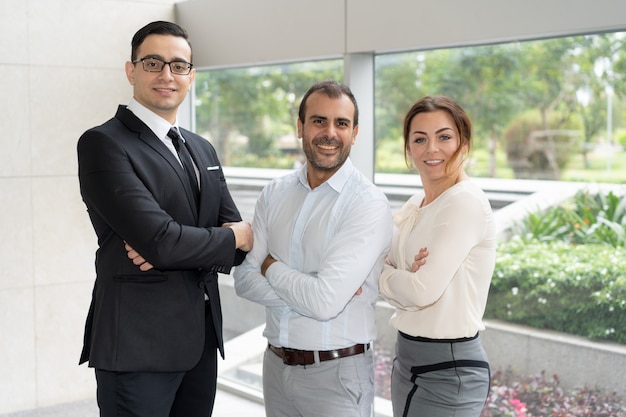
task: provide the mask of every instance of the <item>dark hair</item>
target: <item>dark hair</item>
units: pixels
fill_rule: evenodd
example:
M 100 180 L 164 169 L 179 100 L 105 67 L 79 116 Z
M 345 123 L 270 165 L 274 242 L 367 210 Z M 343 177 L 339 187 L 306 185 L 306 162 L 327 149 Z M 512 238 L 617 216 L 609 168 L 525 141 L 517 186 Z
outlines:
M 183 38 L 186 40 L 191 50 L 191 44 L 188 37 L 188 33 L 181 27 L 177 24 L 165 21 L 155 21 L 148 24 L 136 32 L 131 41 L 131 61 L 134 62 L 137 58 L 137 51 L 146 38 L 150 35 L 156 34 L 161 35 L 170 35 Z
M 310 87 L 303 97 L 299 109 L 298 116 L 301 122 L 305 123 L 306 107 L 306 102 L 310 95 L 316 92 L 320 92 L 330 98 L 334 99 L 339 98 L 343 95 L 347 96 L 352 102 L 354 106 L 354 121 L 353 119 L 354 126 L 358 126 L 358 108 L 356 100 L 353 94 L 348 86 L 332 80 L 327 80 L 325 81 L 319 82 Z
M 462 146 L 466 142 L 469 151 L 471 147 L 471 142 L 472 126 L 470 118 L 465 111 L 456 101 L 449 97 L 445 96 L 425 96 L 417 101 L 411 108 L 406 115 L 404 121 L 404 157 L 408 167 L 409 165 L 407 152 L 409 144 L 410 125 L 414 117 L 418 114 L 439 111 L 444 111 L 450 115 L 460 136 L 460 143 L 458 148 L 453 155 L 455 158 L 461 152 Z

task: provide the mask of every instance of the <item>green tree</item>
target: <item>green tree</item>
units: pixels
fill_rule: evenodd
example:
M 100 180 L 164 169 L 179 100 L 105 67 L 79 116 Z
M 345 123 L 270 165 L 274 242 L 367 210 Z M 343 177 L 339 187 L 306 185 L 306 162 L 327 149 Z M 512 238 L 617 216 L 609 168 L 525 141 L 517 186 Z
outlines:
M 295 135 L 296 118 L 299 101 L 306 90 L 315 82 L 327 79 L 341 80 L 342 63 L 338 60 L 244 68 L 217 70 L 199 72 L 196 79 L 196 129 L 211 138 L 221 156 L 223 165 L 231 165 L 234 157 L 239 155 L 240 161 L 247 161 L 251 164 L 256 164 L 258 159 L 275 155 L 277 151 L 274 145 L 278 137 L 287 134 Z
M 435 68 L 427 70 L 438 78 L 437 83 L 441 93 L 453 97 L 462 104 L 472 119 L 476 129 L 477 136 L 484 135 L 488 141 L 487 145 L 489 152 L 489 177 L 496 177 L 496 155 L 499 139 L 504 128 L 508 123 L 522 108 L 520 99 L 521 89 L 520 55 L 517 49 L 508 44 L 456 49 L 445 62 L 435 59 Z
M 407 169 L 403 159 L 403 122 L 406 114 L 415 101 L 425 94 L 422 84 L 423 62 L 423 52 L 401 54 L 385 55 L 376 57 L 376 68 L 375 109 L 376 169 L 385 172 L 397 172 L 406 173 Z
M 611 33 L 502 44 L 443 49 L 376 56 L 375 125 L 377 168 L 387 172 L 407 172 L 402 159 L 402 125 L 405 114 L 415 101 L 425 95 L 448 95 L 459 101 L 469 114 L 474 126 L 474 147 L 488 157 L 488 176 L 497 177 L 496 166 L 504 161 L 504 132 L 511 123 L 526 112 L 537 111 L 542 121 L 537 129 L 550 136 L 550 130 L 580 119 L 586 146 L 580 148 L 585 159 L 593 141 L 607 125 L 607 93 L 612 92 L 616 126 L 625 116 L 623 99 L 626 94 L 626 37 L 624 33 Z M 306 89 L 314 82 L 328 78 L 342 80 L 342 60 L 330 60 L 199 72 L 196 81 L 196 96 L 197 130 L 211 138 L 226 165 L 232 164 L 276 167 L 285 156 L 276 145 L 281 136 L 296 136 L 295 124 L 299 102 Z

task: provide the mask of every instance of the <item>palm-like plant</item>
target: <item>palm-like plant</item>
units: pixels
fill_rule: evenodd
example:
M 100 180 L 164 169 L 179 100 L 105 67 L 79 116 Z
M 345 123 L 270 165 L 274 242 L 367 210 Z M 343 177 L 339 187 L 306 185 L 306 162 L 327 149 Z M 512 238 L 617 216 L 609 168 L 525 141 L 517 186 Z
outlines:
M 608 192 L 592 192 L 585 190 L 579 192 L 569 203 L 552 208 L 544 212 L 529 213 L 527 217 L 515 227 L 515 234 L 519 236 L 526 241 L 564 241 L 574 244 L 589 244 L 594 243 L 607 244 L 614 247 L 626 246 L 626 199 L 623 193 L 617 193 L 612 190 Z

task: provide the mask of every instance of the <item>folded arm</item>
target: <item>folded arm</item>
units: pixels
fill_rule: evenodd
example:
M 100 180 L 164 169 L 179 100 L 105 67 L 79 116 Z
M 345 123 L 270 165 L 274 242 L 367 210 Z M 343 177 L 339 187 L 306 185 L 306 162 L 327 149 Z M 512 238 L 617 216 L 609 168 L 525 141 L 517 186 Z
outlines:
M 313 275 L 301 272 L 278 260 L 267 267 L 266 278 L 277 295 L 295 311 L 303 315 L 320 320 L 327 320 L 337 316 L 360 290 L 364 284 L 366 279 L 377 265 L 381 267 L 390 243 L 392 226 L 390 210 L 387 201 L 382 199 L 368 202 L 346 211 L 338 222 L 340 226 L 331 239 L 325 246 L 317 273 Z
M 90 130 L 81 137 L 78 146 L 80 190 L 100 242 L 122 238 L 154 266 L 161 269 L 188 269 L 199 268 L 219 272 L 228 272 L 234 263 L 236 256 L 235 235 L 230 228 L 216 227 L 203 228 L 185 225 L 176 220 L 168 205 L 181 204 L 172 200 L 180 197 L 175 188 L 164 189 L 162 182 L 171 181 L 172 172 L 162 166 L 167 161 L 147 158 L 144 165 L 137 164 L 118 140 L 99 130 Z M 161 169 L 156 168 L 158 162 Z
M 405 265 L 396 265 L 393 259 L 385 264 L 379 283 L 380 294 L 393 305 L 406 310 L 413 311 L 425 308 L 433 304 L 441 297 L 474 246 L 483 238 L 485 222 L 481 206 L 467 199 L 456 203 L 464 205 L 462 209 L 453 204 L 443 208 L 432 225 L 426 225 L 425 229 L 434 228 L 426 233 L 430 236 L 427 252 L 428 260 L 416 269 L 416 257 L 412 264 L 412 270 L 408 270 Z M 417 227 L 417 231 L 409 235 L 409 239 L 417 239 L 426 234 L 423 228 Z M 465 212 L 464 216 L 459 216 L 459 212 Z M 412 247 L 407 244 L 407 248 Z

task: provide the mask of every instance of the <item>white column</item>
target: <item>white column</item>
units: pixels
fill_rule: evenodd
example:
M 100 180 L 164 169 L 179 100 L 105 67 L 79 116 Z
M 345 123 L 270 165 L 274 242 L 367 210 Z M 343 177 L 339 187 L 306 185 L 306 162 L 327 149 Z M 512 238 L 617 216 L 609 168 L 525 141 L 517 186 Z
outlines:
M 354 164 L 370 181 L 374 180 L 375 154 L 374 127 L 374 53 L 356 53 L 344 55 L 344 83 L 348 85 L 351 89 L 356 98 L 359 109 L 359 131 L 356 142 L 351 151 L 351 159 Z

